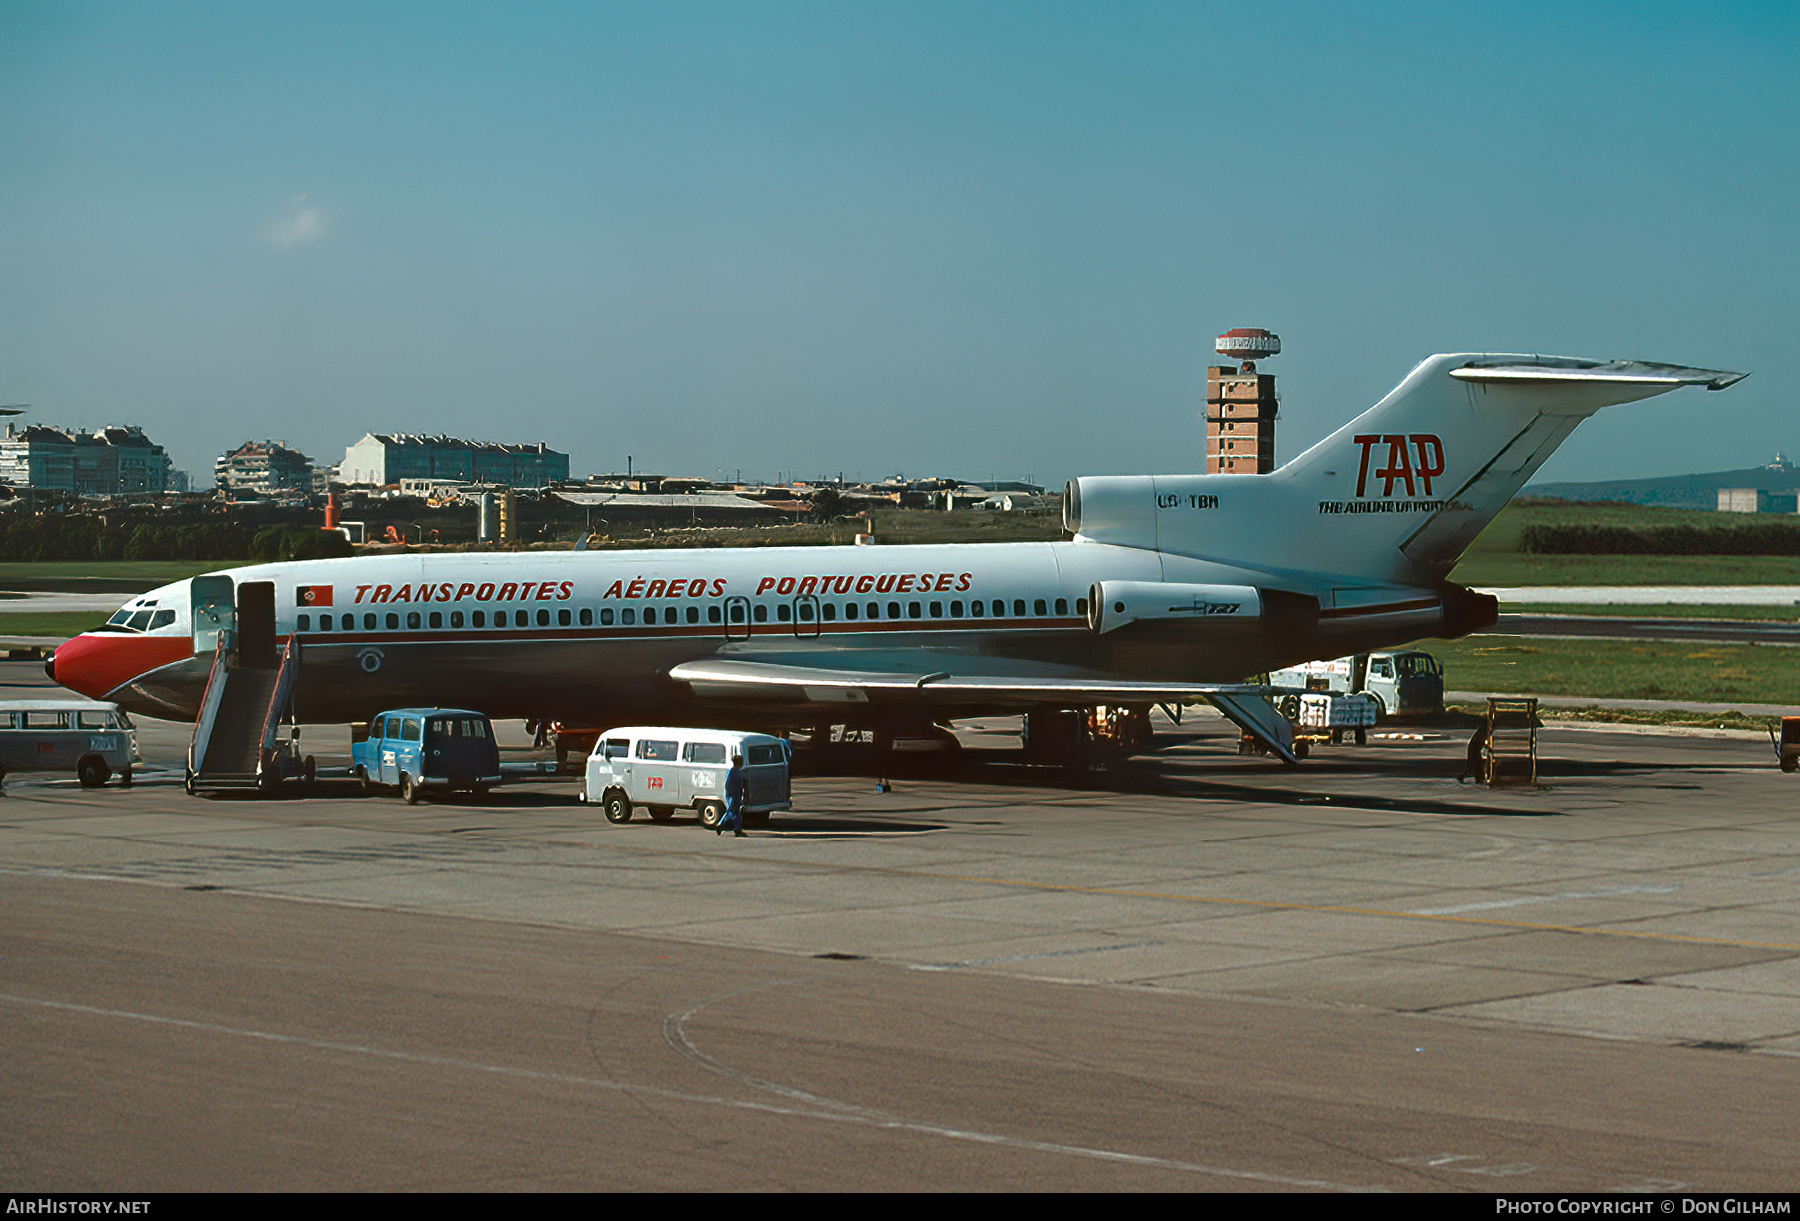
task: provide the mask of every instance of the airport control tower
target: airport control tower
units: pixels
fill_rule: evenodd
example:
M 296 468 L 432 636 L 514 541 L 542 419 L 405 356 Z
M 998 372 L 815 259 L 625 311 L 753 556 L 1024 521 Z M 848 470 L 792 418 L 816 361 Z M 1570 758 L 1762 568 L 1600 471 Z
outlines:
M 1216 350 L 1221 356 L 1240 360 L 1239 366 L 1219 365 L 1208 368 L 1206 400 L 1206 473 L 1269 473 L 1275 468 L 1275 426 L 1278 410 L 1273 376 L 1256 372 L 1256 361 L 1280 353 L 1280 337 L 1262 328 L 1234 328 L 1217 337 Z

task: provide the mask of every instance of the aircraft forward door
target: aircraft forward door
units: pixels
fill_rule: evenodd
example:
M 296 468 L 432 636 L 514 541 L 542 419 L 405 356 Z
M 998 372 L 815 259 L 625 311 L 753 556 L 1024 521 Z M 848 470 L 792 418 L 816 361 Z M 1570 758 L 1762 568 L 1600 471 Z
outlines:
M 195 576 L 190 582 L 190 621 L 195 655 L 211 655 L 216 649 L 220 633 L 235 633 L 237 626 L 234 581 L 230 576 Z
M 273 669 L 277 666 L 275 600 L 274 583 L 265 581 L 243 583 L 237 588 L 238 663 L 241 668 Z

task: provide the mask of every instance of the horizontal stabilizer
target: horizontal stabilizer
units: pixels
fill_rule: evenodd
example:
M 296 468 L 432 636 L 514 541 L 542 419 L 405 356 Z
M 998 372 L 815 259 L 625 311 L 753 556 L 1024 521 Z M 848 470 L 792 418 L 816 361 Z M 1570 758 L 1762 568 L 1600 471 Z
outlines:
M 1744 379 L 1747 373 L 1679 366 L 1664 363 L 1622 360 L 1599 362 L 1568 358 L 1547 357 L 1531 360 L 1505 358 L 1491 362 L 1476 360 L 1448 371 L 1452 378 L 1468 382 L 1522 384 L 1564 382 L 1577 382 L 1674 387 L 1689 385 L 1705 386 L 1708 390 L 1723 390 Z

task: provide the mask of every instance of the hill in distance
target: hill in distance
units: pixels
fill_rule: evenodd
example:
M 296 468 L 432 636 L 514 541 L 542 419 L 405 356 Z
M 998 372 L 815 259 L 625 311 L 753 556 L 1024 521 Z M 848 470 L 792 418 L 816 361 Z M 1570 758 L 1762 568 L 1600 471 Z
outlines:
M 1754 488 L 1761 492 L 1794 497 L 1800 490 L 1800 468 L 1778 453 L 1772 463 L 1763 466 L 1720 472 L 1653 477 L 1644 479 L 1530 484 L 1518 493 L 1520 499 L 1554 499 L 1576 502 L 1598 501 L 1717 511 L 1720 488 Z

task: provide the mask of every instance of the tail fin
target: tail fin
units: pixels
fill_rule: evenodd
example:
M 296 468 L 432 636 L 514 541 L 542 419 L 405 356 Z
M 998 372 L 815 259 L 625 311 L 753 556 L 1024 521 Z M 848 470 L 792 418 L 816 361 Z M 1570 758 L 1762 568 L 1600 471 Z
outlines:
M 1599 362 L 1540 355 L 1462 355 L 1431 356 L 1373 407 L 1269 476 L 1285 490 L 1284 500 L 1316 501 L 1319 520 L 1363 517 L 1358 527 L 1316 532 L 1331 537 L 1328 570 L 1378 574 L 1404 581 L 1441 580 L 1484 528 L 1582 420 L 1604 407 L 1648 398 L 1688 384 L 1723 390 L 1744 374 L 1641 362 Z
M 1085 477 L 1071 482 L 1064 500 L 1065 526 L 1080 539 L 1138 547 L 1264 571 L 1340 574 L 1377 582 L 1432 586 L 1444 579 L 1471 542 L 1581 421 L 1605 406 L 1639 400 L 1692 384 L 1723 390 L 1744 374 L 1641 362 L 1599 362 L 1560 357 L 1462 354 L 1429 357 L 1375 406 L 1271 474 Z

